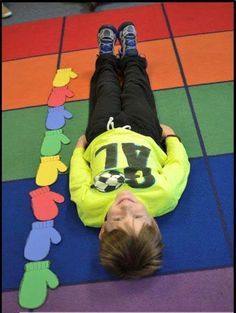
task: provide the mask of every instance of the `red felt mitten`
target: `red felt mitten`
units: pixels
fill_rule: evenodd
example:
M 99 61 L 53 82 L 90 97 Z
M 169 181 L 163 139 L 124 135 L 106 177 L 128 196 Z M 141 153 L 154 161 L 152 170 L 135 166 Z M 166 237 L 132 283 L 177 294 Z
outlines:
M 44 186 L 46 187 L 39 188 L 30 192 L 29 193 L 31 197 L 31 201 L 33 212 L 34 215 L 36 219 L 43 221 L 54 219 L 58 214 L 59 212 L 58 208 L 55 202 L 60 203 L 64 202 L 64 197 L 61 195 L 55 192 L 50 191 L 50 190 L 49 186 Z
M 48 99 L 48 106 L 55 107 L 59 106 L 64 104 L 66 100 L 66 97 L 73 97 L 74 95 L 74 93 L 73 92 L 69 90 L 67 86 L 62 86 L 64 87 L 55 87 L 52 89 Z

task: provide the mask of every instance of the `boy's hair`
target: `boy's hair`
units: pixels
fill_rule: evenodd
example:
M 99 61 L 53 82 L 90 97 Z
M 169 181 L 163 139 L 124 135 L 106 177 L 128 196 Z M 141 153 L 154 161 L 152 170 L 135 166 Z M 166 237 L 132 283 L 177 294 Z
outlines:
M 121 277 L 126 279 L 133 278 L 139 278 L 150 275 L 155 271 L 161 267 L 162 259 L 162 253 L 163 245 L 160 231 L 159 231 L 154 221 L 152 225 L 144 224 L 138 236 L 133 229 L 127 227 L 127 231 L 120 228 L 115 229 L 109 232 L 105 230 L 101 237 L 100 246 L 100 256 L 101 264 L 106 268 Z

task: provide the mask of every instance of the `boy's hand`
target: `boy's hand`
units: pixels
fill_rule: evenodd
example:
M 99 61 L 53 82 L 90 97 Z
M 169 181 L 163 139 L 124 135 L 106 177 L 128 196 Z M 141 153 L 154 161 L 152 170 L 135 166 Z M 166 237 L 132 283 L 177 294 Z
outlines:
M 82 135 L 77 142 L 76 146 L 77 148 L 81 147 L 86 148 L 86 147 L 88 143 L 86 138 L 85 135 Z
M 175 134 L 174 130 L 170 127 L 166 125 L 162 124 L 160 124 L 161 127 L 163 131 L 162 133 L 162 137 L 164 138 L 168 135 L 175 135 Z

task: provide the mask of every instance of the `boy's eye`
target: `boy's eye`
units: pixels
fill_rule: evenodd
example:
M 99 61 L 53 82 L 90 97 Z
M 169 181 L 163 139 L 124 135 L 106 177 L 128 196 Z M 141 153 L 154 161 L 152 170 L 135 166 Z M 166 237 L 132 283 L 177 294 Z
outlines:
M 140 215 L 136 215 L 138 216 L 135 216 L 135 218 L 142 218 L 144 216 Z
M 120 218 L 114 218 L 113 221 L 120 221 L 122 219 Z

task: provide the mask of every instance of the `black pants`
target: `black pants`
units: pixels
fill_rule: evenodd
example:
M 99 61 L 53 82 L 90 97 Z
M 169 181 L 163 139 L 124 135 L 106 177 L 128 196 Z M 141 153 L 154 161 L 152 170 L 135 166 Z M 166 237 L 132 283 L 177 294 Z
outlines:
M 140 56 L 134 57 L 125 57 L 118 59 L 113 55 L 106 54 L 98 56 L 96 63 L 96 69 L 91 81 L 90 89 L 89 112 L 89 117 L 88 124 L 85 135 L 89 144 L 96 137 L 107 130 L 107 123 L 110 117 L 114 117 L 114 127 L 122 127 L 130 124 L 132 131 L 151 137 L 165 150 L 161 143 L 162 131 L 157 115 L 155 101 L 148 76 L 146 71 L 147 63 L 146 59 Z

